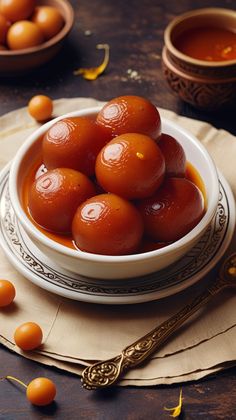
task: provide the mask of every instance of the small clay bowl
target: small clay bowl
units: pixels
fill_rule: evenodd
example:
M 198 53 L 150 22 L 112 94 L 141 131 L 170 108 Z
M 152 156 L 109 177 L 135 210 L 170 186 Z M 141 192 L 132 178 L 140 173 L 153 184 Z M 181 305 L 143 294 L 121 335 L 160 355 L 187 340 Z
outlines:
M 42 5 L 55 7 L 59 10 L 64 19 L 65 23 L 59 33 L 47 41 L 35 47 L 31 47 L 26 49 L 11 51 L 13 50 L 0 50 L 0 76 L 14 76 L 26 73 L 44 64 L 49 61 L 58 53 L 62 46 L 65 39 L 72 28 L 74 20 L 74 11 L 69 1 L 65 0 L 37 0 L 36 6 Z
M 191 28 L 211 27 L 231 30 L 236 32 L 236 11 L 222 8 L 206 8 L 191 11 L 176 17 L 167 27 L 164 33 L 164 47 L 162 53 L 162 62 L 163 72 L 169 86 L 173 92 L 183 100 L 198 108 L 208 110 L 215 110 L 231 103 L 236 100 L 236 59 L 224 61 L 206 61 L 193 58 L 183 53 L 176 48 L 175 43 L 177 37 L 182 33 Z

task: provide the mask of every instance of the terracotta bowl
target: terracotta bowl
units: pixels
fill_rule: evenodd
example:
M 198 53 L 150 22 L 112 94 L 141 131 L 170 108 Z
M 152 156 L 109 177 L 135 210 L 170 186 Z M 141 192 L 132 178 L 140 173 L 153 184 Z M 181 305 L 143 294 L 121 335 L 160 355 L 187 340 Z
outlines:
M 175 41 L 178 36 L 185 31 L 191 28 L 210 27 L 236 30 L 236 11 L 227 9 L 217 8 L 207 8 L 192 11 L 176 17 L 167 27 L 164 34 L 164 46 L 162 54 L 162 63 L 164 75 L 172 91 L 183 100 L 199 108 L 210 110 L 216 109 L 233 102 L 236 98 L 236 59 L 224 61 L 205 61 L 193 58 L 184 54 L 175 47 Z
M 74 17 L 74 11 L 69 1 L 65 0 L 38 0 L 35 5 L 43 5 L 52 6 L 58 9 L 61 13 L 64 19 L 65 23 L 60 32 L 52 38 L 38 46 L 15 51 L 5 50 L 0 50 L 0 76 L 12 76 L 30 71 L 44 64 L 53 58 L 57 54 L 70 31 L 73 25 Z
M 12 163 L 10 173 L 9 190 L 12 204 L 19 223 L 40 250 L 60 266 L 68 271 L 93 278 L 112 279 L 137 277 L 163 269 L 178 260 L 190 250 L 198 241 L 209 226 L 216 212 L 219 194 L 219 185 L 217 172 L 213 162 L 206 150 L 196 138 L 179 126 L 168 120 L 162 119 L 162 130 L 176 138 L 184 148 L 187 159 L 197 170 L 204 182 L 206 193 L 207 210 L 200 222 L 187 234 L 175 242 L 163 248 L 148 252 L 137 254 L 117 256 L 99 255 L 68 248 L 48 237 L 35 226 L 25 213 L 22 201 L 22 186 L 33 161 L 38 157 L 41 149 L 43 134 L 57 121 L 65 117 L 80 116 L 94 116 L 100 111 L 101 107 L 74 112 L 53 120 L 42 126 L 29 137 L 18 151 Z

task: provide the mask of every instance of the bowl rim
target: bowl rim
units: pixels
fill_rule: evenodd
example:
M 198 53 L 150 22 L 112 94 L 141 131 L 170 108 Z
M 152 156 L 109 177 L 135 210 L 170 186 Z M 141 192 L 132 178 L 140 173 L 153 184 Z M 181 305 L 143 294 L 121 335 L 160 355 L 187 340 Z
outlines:
M 68 14 L 66 19 L 64 19 L 65 23 L 61 30 L 54 36 L 48 40 L 39 45 L 32 47 L 22 49 L 18 50 L 0 50 L 0 57 L 11 57 L 15 56 L 28 55 L 42 51 L 47 49 L 61 41 L 62 39 L 66 37 L 72 28 L 74 21 L 74 11 L 71 4 L 68 0 L 56 0 L 58 3 L 63 4 L 67 8 Z M 44 5 L 47 6 L 47 4 Z
M 167 119 L 162 117 L 161 120 L 164 124 L 169 125 L 178 132 L 180 132 L 190 140 L 196 149 L 197 147 L 207 161 L 212 180 L 212 184 L 211 193 L 206 212 L 200 221 L 191 231 L 181 238 L 171 244 L 159 249 L 142 253 L 133 254 L 118 256 L 114 256 L 97 254 L 81 251 L 77 249 L 72 249 L 55 241 L 44 234 L 33 224 L 27 216 L 21 205 L 17 185 L 18 174 L 22 160 L 28 150 L 37 140 L 41 136 L 54 124 L 62 119 L 66 118 L 91 115 L 99 112 L 104 105 L 98 106 L 75 111 L 62 115 L 48 122 L 37 129 L 29 136 L 18 150 L 11 164 L 9 179 L 9 191 L 11 202 L 17 218 L 20 222 L 25 230 L 29 232 L 31 236 L 47 248 L 50 248 L 62 255 L 69 257 L 79 258 L 91 262 L 118 263 L 127 262 L 134 263 L 144 257 L 146 261 L 155 257 L 162 256 L 178 248 L 182 248 L 197 237 L 200 236 L 211 221 L 217 208 L 219 193 L 219 185 L 217 171 L 215 164 L 207 151 L 197 138 L 177 124 Z
M 190 18 L 204 15 L 208 14 L 209 15 L 217 15 L 230 16 L 235 15 L 235 24 L 236 22 L 236 10 L 231 9 L 212 7 L 208 7 L 210 8 L 205 8 L 195 9 L 179 15 L 174 18 L 170 22 L 167 26 L 164 32 L 164 42 L 168 50 L 175 56 L 181 60 L 194 65 L 203 67 L 208 68 L 213 68 L 220 67 L 225 68 L 236 64 L 236 59 L 231 60 L 217 61 L 207 61 L 194 58 L 187 55 L 178 50 L 173 44 L 171 39 L 171 35 L 174 28 L 179 24 Z
M 199 75 L 195 73 L 191 73 L 184 70 L 174 65 L 172 61 L 169 58 L 167 52 L 167 48 L 168 47 L 164 46 L 162 52 L 162 61 L 165 66 L 179 77 L 188 81 L 197 83 L 201 84 L 214 85 L 226 85 L 230 83 L 234 83 L 236 80 L 236 76 L 232 77 L 226 77 L 222 78 L 218 77 L 211 78 L 208 76 L 203 75 Z

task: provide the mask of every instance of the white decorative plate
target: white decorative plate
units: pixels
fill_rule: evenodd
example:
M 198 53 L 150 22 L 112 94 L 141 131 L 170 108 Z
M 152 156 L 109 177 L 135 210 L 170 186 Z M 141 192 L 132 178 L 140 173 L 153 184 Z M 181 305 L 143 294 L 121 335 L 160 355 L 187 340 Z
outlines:
M 57 265 L 38 249 L 22 228 L 17 219 L 13 210 L 9 196 L 8 188 L 9 166 L 0 173 L 0 242 L 5 253 L 11 262 L 18 271 L 35 284 L 51 292 L 71 299 L 89 302 L 107 304 L 127 304 L 145 302 L 169 296 L 185 289 L 199 280 L 215 266 L 226 250 L 231 240 L 235 224 L 235 207 L 233 195 L 225 179 L 219 174 L 220 192 L 217 211 L 211 226 L 194 248 L 181 259 L 166 269 L 137 278 L 122 280 L 108 280 L 92 279 L 78 275 L 71 274 Z

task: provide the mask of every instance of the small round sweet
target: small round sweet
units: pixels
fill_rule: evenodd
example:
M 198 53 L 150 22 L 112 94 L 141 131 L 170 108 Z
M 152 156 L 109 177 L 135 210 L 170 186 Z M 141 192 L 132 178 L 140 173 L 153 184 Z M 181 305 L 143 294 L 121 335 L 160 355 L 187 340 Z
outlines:
M 64 24 L 64 20 L 60 12 L 57 8 L 50 6 L 39 6 L 37 7 L 36 7 L 32 17 L 31 20 L 39 26 L 46 40 L 50 39 L 51 38 L 57 34 L 62 28 Z
M 111 138 L 121 134 L 137 132 L 151 137 L 155 139 L 159 137 L 161 130 L 161 121 L 159 113 L 155 106 L 148 100 L 142 97 L 129 95 L 131 96 L 120 96 L 109 101 L 100 111 L 97 116 L 97 120 L 98 124 L 105 128 L 108 132 Z
M 10 50 L 19 50 L 37 46 L 41 44 L 44 40 L 43 35 L 39 27 L 34 23 L 26 20 L 22 20 L 14 23 L 9 29 L 7 35 L 7 44 Z
M 4 15 L 0 14 L 0 44 L 4 45 L 6 41 L 6 36 L 10 26 L 10 23 Z
M 45 95 L 37 95 L 33 97 L 32 97 L 28 104 L 28 111 L 31 116 L 37 121 L 40 122 L 45 121 L 51 118 L 52 117 L 53 107 L 53 103 L 51 98 Z
M 158 145 L 165 159 L 166 167 L 166 175 L 168 176 L 181 177 L 185 177 L 186 165 L 186 156 L 183 148 L 177 140 L 173 137 L 167 134 L 162 133 L 158 141 Z
M 9 21 L 14 22 L 21 20 L 23 20 L 29 18 L 33 12 L 36 2 L 35 0 L 0 0 L 0 13 L 4 15 Z
M 43 174 L 34 181 L 29 192 L 28 205 L 30 213 L 33 218 L 39 225 L 48 230 L 55 232 L 65 233 L 70 232 L 73 217 L 78 206 L 87 199 L 94 195 L 95 195 L 95 187 L 88 177 L 79 172 L 69 168 L 56 168 L 58 169 L 50 170 Z
M 101 194 L 91 198 L 78 207 L 73 220 L 72 227 L 72 234 L 78 248 L 84 251 L 97 254 L 110 255 L 123 255 L 136 252 L 140 244 L 143 232 L 143 225 L 141 217 L 135 206 L 128 201 L 114 194 Z
M 204 202 L 202 194 L 196 185 L 184 178 L 176 178 L 167 178 L 161 187 L 154 196 L 139 203 L 138 208 L 143 218 L 145 234 L 156 241 L 167 242 L 173 242 L 179 239 L 185 235 L 195 227 L 204 215 Z
M 75 117 L 63 119 L 57 122 L 45 133 L 42 146 L 43 154 L 43 160 L 45 165 L 48 169 L 52 169 L 60 167 L 66 167 L 78 170 L 89 176 L 94 175 L 95 166 L 95 162 L 97 155 L 101 149 L 107 142 L 107 138 L 102 128 L 98 127 L 95 121 L 87 117 Z
M 15 297 L 16 292 L 15 289 L 14 285 L 9 281 L 8 280 L 0 279 L 0 308 L 3 307 L 5 307 L 11 304 Z
M 165 163 L 164 158 L 158 146 L 154 140 L 146 135 L 134 133 L 128 133 L 119 136 L 110 141 L 100 152 L 96 161 L 95 172 L 98 181 L 105 191 L 114 193 L 128 199 L 133 199 L 149 197 L 154 194 L 161 184 L 163 180 L 165 172 Z
M 33 322 L 27 322 L 23 324 L 16 328 L 14 335 L 14 340 L 17 346 L 23 350 L 25 351 L 29 351 L 33 350 L 37 348 L 42 344 L 43 334 L 41 329 L 39 325 Z
M 45 406 L 51 403 L 55 399 L 56 393 L 56 387 L 54 383 L 49 379 L 44 377 L 40 377 L 33 379 L 28 385 L 26 390 L 26 394 L 27 398 L 33 405 L 40 406 Z

